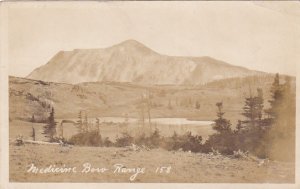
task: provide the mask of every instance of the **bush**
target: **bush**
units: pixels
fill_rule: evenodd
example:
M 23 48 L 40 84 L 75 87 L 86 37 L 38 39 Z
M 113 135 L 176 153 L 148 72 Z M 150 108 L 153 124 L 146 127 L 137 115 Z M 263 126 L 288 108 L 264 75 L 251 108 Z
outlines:
M 111 141 L 110 141 L 108 137 L 106 137 L 103 142 L 103 146 L 108 147 L 110 147 L 114 145 L 115 144 Z
M 177 150 L 182 149 L 183 151 L 200 152 L 202 151 L 202 137 L 197 135 L 195 136 L 192 135 L 191 132 L 187 132 L 186 134 L 179 136 L 175 131 L 173 135 L 173 136 L 166 139 L 163 147 L 168 150 Z
M 102 144 L 101 135 L 96 131 L 91 131 L 89 132 L 79 133 L 71 137 L 71 140 L 70 138 L 69 143 L 76 145 L 87 146 L 101 146 Z
M 152 133 L 148 139 L 148 143 L 146 145 L 151 148 L 156 148 L 160 146 L 161 141 L 161 137 L 158 129 L 154 129 L 156 130 Z
M 178 135 L 175 131 L 172 137 L 161 137 L 159 130 L 156 129 L 150 136 L 146 136 L 145 133 L 135 138 L 130 135 L 130 134 L 126 132 L 122 133 L 122 137 L 117 137 L 116 142 L 111 142 L 107 136 L 102 142 L 101 137 L 96 131 L 80 133 L 76 134 L 77 135 L 72 136 L 68 143 L 76 145 L 89 146 L 100 146 L 113 147 L 111 146 L 120 147 L 124 147 L 132 145 L 133 143 L 140 146 L 145 146 L 149 148 L 158 148 L 160 147 L 169 150 L 177 150 L 181 149 L 184 151 L 199 152 L 203 152 L 202 137 L 197 135 L 193 136 L 190 131 L 183 135 Z
M 233 153 L 233 152 L 237 150 L 236 141 L 237 138 L 235 134 L 231 132 L 222 132 L 224 133 L 220 133 L 214 134 L 209 136 L 209 138 L 205 143 L 203 147 L 203 152 L 207 153 L 212 151 L 212 149 L 214 149 L 218 151 L 222 154 L 228 155 L 232 155 Z
M 126 132 L 124 132 L 121 137 L 117 137 L 115 144 L 116 147 L 123 147 L 128 146 L 132 144 L 134 140 L 135 139 Z
M 144 133 L 139 136 L 135 138 L 131 137 L 128 133 L 123 133 L 123 135 L 121 138 L 117 138 L 115 145 L 119 147 L 131 145 L 131 143 L 142 146 L 143 145 L 147 146 L 149 148 L 156 148 L 160 147 L 161 141 L 162 141 L 162 137 L 160 135 L 159 130 L 156 129 L 151 135 L 147 137 Z
M 200 152 L 202 148 L 202 143 L 201 145 L 202 139 L 202 137 L 197 135 L 196 136 L 192 136 L 191 133 L 192 132 L 188 132 L 184 135 L 183 136 L 181 140 L 183 141 L 182 146 L 183 151 L 189 151 L 196 152 Z
M 254 129 L 250 130 L 230 132 L 217 133 L 209 136 L 209 138 L 205 143 L 202 148 L 202 152 L 206 153 L 211 152 L 212 152 L 212 149 L 218 150 L 221 154 L 229 155 L 233 155 L 235 150 L 236 151 L 240 150 L 245 151 L 247 151 L 256 156 L 260 158 L 265 158 L 267 157 L 268 147 L 268 141 L 266 140 L 264 132 L 258 129 Z
M 268 141 L 266 137 L 265 131 L 262 130 L 258 128 L 253 128 L 253 129 L 236 133 L 235 141 L 236 145 L 237 148 L 246 151 L 248 151 L 260 158 L 265 158 L 267 157 L 268 149 Z

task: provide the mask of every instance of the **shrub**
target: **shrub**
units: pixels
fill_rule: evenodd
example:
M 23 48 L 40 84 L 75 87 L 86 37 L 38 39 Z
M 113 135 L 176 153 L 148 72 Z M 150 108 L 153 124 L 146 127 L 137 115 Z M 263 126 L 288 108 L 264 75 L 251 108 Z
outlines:
M 236 133 L 235 140 L 236 147 L 245 151 L 248 151 L 257 156 L 261 158 L 265 158 L 267 157 L 268 149 L 267 150 L 268 146 L 267 147 L 268 141 L 266 140 L 266 136 L 265 131 L 262 130 L 258 128 L 253 128 L 253 129 L 240 132 Z
M 103 142 L 103 145 L 106 147 L 110 147 L 114 145 L 115 144 L 111 141 L 110 140 L 108 137 L 106 137 Z
M 128 146 L 132 144 L 134 140 L 135 139 L 126 132 L 124 132 L 121 137 L 117 137 L 115 144 L 115 146 L 119 147 L 123 147 Z
M 71 137 L 71 139 L 69 141 L 71 144 L 85 146 L 101 146 L 102 144 L 101 135 L 99 135 L 97 131 L 91 131 L 87 132 L 79 133 Z
M 236 140 L 237 139 L 236 135 L 231 132 L 222 132 L 224 133 L 220 133 L 214 134 L 209 136 L 209 138 L 205 143 L 203 147 L 203 152 L 209 152 L 213 151 L 210 149 L 214 149 L 218 151 L 222 154 L 230 155 L 234 153 L 233 152 L 237 150 L 236 143 L 237 143 Z
M 182 147 L 183 151 L 189 151 L 196 152 L 200 152 L 202 148 L 202 143 L 201 145 L 202 139 L 202 137 L 197 135 L 196 136 L 192 136 L 191 132 L 188 132 L 184 135 L 183 135 L 181 140 L 183 141 L 182 143 Z
M 165 139 L 164 145 L 163 147 L 168 150 L 177 150 L 182 149 L 183 151 L 187 151 L 198 152 L 202 151 L 202 137 L 197 135 L 195 136 L 192 135 L 191 132 L 187 132 L 186 134 L 179 136 L 175 131 L 173 135 L 173 136 Z
M 181 148 L 181 143 L 178 135 L 175 131 L 172 136 L 173 137 L 170 137 L 166 138 L 163 142 L 163 146 L 161 146 L 165 149 L 170 150 L 177 150 Z
M 160 147 L 162 139 L 163 139 L 160 134 L 159 132 L 160 131 L 156 129 L 152 134 L 151 132 L 151 135 L 147 137 L 144 133 L 134 139 L 134 143 L 138 145 L 144 145 L 148 147 L 149 148 L 156 148 Z
M 158 129 L 155 129 L 155 130 L 150 136 L 148 139 L 148 147 L 152 148 L 156 148 L 160 146 L 161 137 Z
M 150 136 L 146 136 L 145 133 L 135 138 L 130 135 L 130 134 L 126 132 L 122 133 L 122 136 L 117 138 L 115 142 L 110 141 L 107 136 L 102 142 L 101 138 L 101 134 L 100 136 L 97 131 L 93 131 L 75 134 L 68 142 L 71 144 L 86 146 L 100 146 L 113 147 L 111 146 L 120 147 L 124 147 L 132 145 L 133 143 L 140 146 L 144 145 L 149 148 L 156 148 L 160 147 L 169 150 L 177 150 L 181 149 L 184 151 L 203 152 L 202 137 L 197 135 L 193 136 L 190 131 L 183 135 L 178 135 L 175 131 L 172 137 L 161 137 L 159 130 L 156 129 Z

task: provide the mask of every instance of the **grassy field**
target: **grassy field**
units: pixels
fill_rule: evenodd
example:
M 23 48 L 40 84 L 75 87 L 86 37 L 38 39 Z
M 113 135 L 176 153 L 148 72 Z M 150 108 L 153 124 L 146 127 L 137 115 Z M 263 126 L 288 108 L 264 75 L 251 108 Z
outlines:
M 182 152 L 175 152 L 158 149 L 147 151 L 129 151 L 124 148 L 84 147 L 74 147 L 70 148 L 50 145 L 39 145 L 27 144 L 24 146 L 17 146 L 10 144 L 10 181 L 13 182 L 106 182 L 172 182 L 179 183 L 183 182 L 200 183 L 290 183 L 294 182 L 294 164 L 290 163 L 276 162 L 271 161 L 261 166 L 260 167 L 256 161 L 237 159 L 231 158 L 219 155 L 211 155 L 207 154 Z M 46 174 L 27 172 L 32 163 L 38 168 L 45 168 L 50 166 L 63 167 L 76 167 L 76 173 L 44 173 Z M 144 172 L 137 175 L 135 179 L 131 181 L 130 178 L 134 173 L 122 173 L 118 172 L 114 173 L 115 169 L 114 164 L 122 164 L 126 169 L 139 168 L 145 168 Z M 93 168 L 105 168 L 110 169 L 104 173 L 88 172 L 83 174 L 83 164 L 89 162 Z M 157 167 L 171 167 L 168 174 L 165 168 L 161 174 L 156 172 Z

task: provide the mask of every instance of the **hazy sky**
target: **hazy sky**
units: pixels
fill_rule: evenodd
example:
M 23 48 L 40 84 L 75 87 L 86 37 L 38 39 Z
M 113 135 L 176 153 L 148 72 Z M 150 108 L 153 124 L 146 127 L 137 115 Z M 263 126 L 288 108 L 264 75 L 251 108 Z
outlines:
M 300 2 L 294 2 L 79 2 L 71 2 L 65 3 L 59 2 L 9 3 L 8 16 L 9 75 L 25 77 L 35 68 L 47 63 L 55 53 L 61 50 L 70 50 L 78 48 L 102 48 L 116 44 L 128 39 L 135 39 L 161 54 L 181 56 L 210 56 L 232 64 L 263 71 L 284 73 L 296 76 L 296 65 L 300 60 Z

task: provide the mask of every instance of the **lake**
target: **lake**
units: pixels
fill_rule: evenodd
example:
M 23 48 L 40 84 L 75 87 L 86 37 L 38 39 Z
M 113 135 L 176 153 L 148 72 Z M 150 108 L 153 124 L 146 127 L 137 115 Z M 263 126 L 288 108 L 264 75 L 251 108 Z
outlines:
M 201 126 L 210 125 L 214 123 L 213 121 L 192 120 L 190 120 L 186 118 L 152 118 L 151 121 L 154 124 L 173 125 L 197 125 Z M 99 120 L 102 123 L 124 123 L 127 119 L 127 123 L 135 123 L 139 121 L 137 118 L 133 118 L 115 117 L 100 117 Z M 145 122 L 148 122 L 148 120 L 146 117 Z
M 139 119 L 135 118 L 115 117 L 99 117 L 100 129 L 102 137 L 108 137 L 113 140 L 118 136 L 120 136 L 123 132 L 127 132 L 134 136 L 143 133 L 150 133 L 157 129 L 159 130 L 161 135 L 166 136 L 171 136 L 175 132 L 178 134 L 183 134 L 190 131 L 193 135 L 200 135 L 206 139 L 209 135 L 213 133 L 212 127 L 213 121 L 192 120 L 185 118 L 151 118 L 151 125 L 149 124 L 148 119 L 145 118 L 144 126 L 140 123 Z M 77 133 L 77 128 L 71 123 L 66 123 L 63 125 L 64 133 L 64 137 L 69 138 L 73 135 Z M 96 118 L 90 119 L 89 117 L 88 121 L 91 129 L 95 129 Z M 63 119 L 57 119 L 58 125 Z M 79 119 L 67 119 L 75 122 Z

